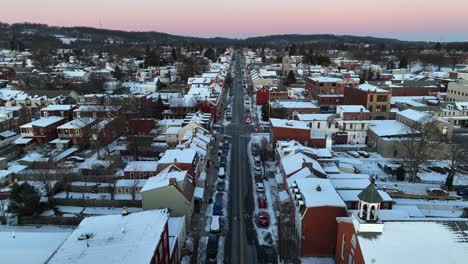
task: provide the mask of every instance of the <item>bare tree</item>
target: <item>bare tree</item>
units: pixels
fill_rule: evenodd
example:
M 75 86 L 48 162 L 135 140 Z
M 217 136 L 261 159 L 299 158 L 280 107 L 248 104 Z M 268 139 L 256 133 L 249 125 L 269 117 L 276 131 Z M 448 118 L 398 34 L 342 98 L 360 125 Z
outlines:
M 440 142 L 442 136 L 437 125 L 437 120 L 430 116 L 420 119 L 420 123 L 414 124 L 409 126 L 406 136 L 400 142 L 400 155 L 403 161 L 410 171 L 410 181 L 415 182 L 419 168 L 423 164 L 431 157 L 435 148 Z
M 0 199 L 0 225 L 2 225 L 6 224 L 9 201 L 8 199 Z
M 272 151 L 271 146 L 268 139 L 266 137 L 262 137 L 260 142 L 259 149 L 259 155 L 263 165 L 268 160 L 269 160 L 272 154 Z
M 140 179 L 136 178 L 133 178 L 130 187 L 130 193 L 133 201 L 134 199 L 135 201 L 136 195 L 138 192 L 138 187 L 140 183 Z
M 452 68 L 452 70 L 455 70 L 456 65 L 464 62 L 466 58 L 465 54 L 462 52 L 461 52 L 450 50 L 448 53 L 448 61 L 450 64 Z
M 449 152 L 449 158 L 447 161 L 448 173 L 445 184 L 448 190 L 451 191 L 453 187 L 453 183 L 458 169 L 464 164 L 468 163 L 468 146 L 466 142 L 462 139 L 454 139 L 452 144 L 450 145 Z

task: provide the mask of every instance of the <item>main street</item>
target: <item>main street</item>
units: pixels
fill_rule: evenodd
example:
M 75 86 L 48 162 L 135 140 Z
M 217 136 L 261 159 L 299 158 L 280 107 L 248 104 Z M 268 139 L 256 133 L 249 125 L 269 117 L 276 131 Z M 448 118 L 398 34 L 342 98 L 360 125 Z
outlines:
M 232 106 L 232 122 L 225 130 L 226 134 L 232 137 L 230 186 L 229 193 L 229 231 L 225 246 L 225 263 L 258 263 L 257 258 L 257 239 L 252 220 L 254 206 L 252 181 L 247 154 L 247 145 L 253 130 L 251 126 L 246 125 L 244 119 L 244 99 L 242 83 L 242 70 L 240 60 L 241 56 L 236 55 L 235 64 L 236 75 L 233 80 L 231 89 L 234 89 L 234 96 Z

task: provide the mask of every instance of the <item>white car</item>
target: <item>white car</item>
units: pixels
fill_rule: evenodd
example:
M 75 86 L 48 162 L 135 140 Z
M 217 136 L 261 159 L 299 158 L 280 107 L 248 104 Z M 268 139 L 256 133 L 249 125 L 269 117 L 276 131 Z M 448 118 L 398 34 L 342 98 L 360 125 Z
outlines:
M 265 192 L 264 185 L 263 183 L 256 183 L 256 191 L 259 193 L 263 193 Z
M 221 227 L 220 220 L 221 222 L 220 216 L 212 216 L 211 220 L 210 229 L 210 233 L 212 233 L 216 234 L 221 232 Z

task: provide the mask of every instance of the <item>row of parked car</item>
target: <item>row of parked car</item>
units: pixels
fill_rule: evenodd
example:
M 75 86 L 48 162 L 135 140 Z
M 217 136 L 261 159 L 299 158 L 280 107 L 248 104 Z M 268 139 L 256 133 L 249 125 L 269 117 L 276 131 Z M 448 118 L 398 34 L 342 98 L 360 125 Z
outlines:
M 220 144 L 218 151 L 218 155 L 220 159 L 220 166 L 218 172 L 218 180 L 216 186 L 216 192 L 213 198 L 210 202 L 214 203 L 213 204 L 213 208 L 210 225 L 210 234 L 208 238 L 207 248 L 206 253 L 206 263 L 217 263 L 217 258 L 219 239 L 222 232 L 224 228 L 224 202 L 226 183 L 225 184 L 226 173 L 226 169 L 227 157 L 229 152 L 230 146 L 230 137 L 225 136 L 225 138 Z

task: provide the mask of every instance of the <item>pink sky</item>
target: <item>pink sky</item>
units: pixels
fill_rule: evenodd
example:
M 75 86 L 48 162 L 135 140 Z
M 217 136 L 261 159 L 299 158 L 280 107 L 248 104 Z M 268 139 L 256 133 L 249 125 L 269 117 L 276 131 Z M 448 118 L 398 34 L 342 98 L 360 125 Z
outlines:
M 99 27 L 99 20 L 104 28 L 143 31 L 157 31 L 175 34 L 208 37 L 218 36 L 235 37 L 243 37 L 274 34 L 287 34 L 291 33 L 308 34 L 324 33 L 339 34 L 367 35 L 383 37 L 391 37 L 408 40 L 426 40 L 443 41 L 468 40 L 468 0 L 387 0 L 319 0 L 238 0 L 234 1 L 212 0 L 98 0 L 15 0 L 2 3 L 0 11 L 0 21 L 10 23 L 26 21 L 65 26 L 84 26 Z

